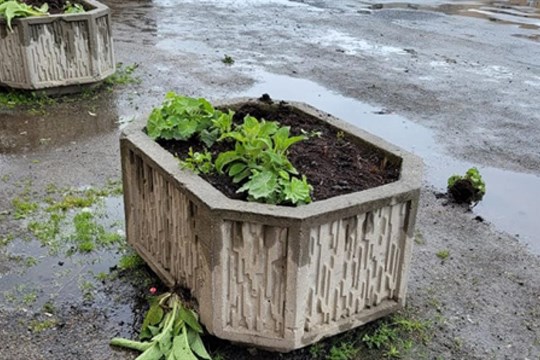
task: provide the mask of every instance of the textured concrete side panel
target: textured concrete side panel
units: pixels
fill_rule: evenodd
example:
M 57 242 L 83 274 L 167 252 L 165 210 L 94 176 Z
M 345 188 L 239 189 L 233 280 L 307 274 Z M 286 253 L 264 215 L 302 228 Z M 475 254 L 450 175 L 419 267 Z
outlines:
M 407 238 L 405 230 L 405 220 L 409 207 L 407 202 L 389 206 L 355 216 L 334 221 L 311 228 L 309 244 L 310 259 L 305 284 L 308 288 L 305 306 L 305 320 L 304 327 L 306 334 L 316 331 L 340 321 L 360 314 L 366 309 L 374 309 L 386 300 L 397 300 L 397 291 L 399 287 L 399 274 L 403 267 L 401 253 Z
M 143 155 L 124 141 L 122 148 L 122 161 L 126 218 L 126 232 L 129 243 L 134 246 L 155 271 L 170 285 L 180 285 L 190 289 L 195 297 L 201 302 L 206 302 L 211 295 L 210 246 L 205 235 L 208 229 L 207 215 L 203 214 L 205 210 L 188 198 L 177 184 L 164 174 L 163 170 L 148 163 Z
M 97 58 L 98 66 L 99 73 L 107 73 L 115 68 L 114 55 L 113 43 L 112 39 L 110 15 L 106 15 L 96 19 L 96 29 L 97 33 L 96 40 L 96 44 L 97 48 L 94 54 Z
M 283 338 L 285 333 L 285 313 L 284 309 L 286 295 L 287 253 L 288 229 L 253 223 L 230 221 L 224 221 L 221 227 L 222 231 L 222 285 L 225 289 L 226 296 L 222 299 L 225 312 L 222 320 L 224 331 L 275 338 Z
M 0 83 L 12 84 L 23 83 L 27 81 L 25 72 L 24 51 L 24 47 L 21 46 L 21 35 L 19 32 L 19 26 L 15 25 L 15 32 L 9 32 L 4 23 L 0 23 Z
M 47 86 L 47 85 L 56 86 L 60 85 L 65 81 L 70 81 L 83 78 L 92 77 L 89 37 L 88 21 L 75 21 L 73 22 L 56 22 L 45 24 L 36 24 L 29 26 L 29 36 L 31 40 L 26 48 L 26 54 L 31 76 L 32 84 Z

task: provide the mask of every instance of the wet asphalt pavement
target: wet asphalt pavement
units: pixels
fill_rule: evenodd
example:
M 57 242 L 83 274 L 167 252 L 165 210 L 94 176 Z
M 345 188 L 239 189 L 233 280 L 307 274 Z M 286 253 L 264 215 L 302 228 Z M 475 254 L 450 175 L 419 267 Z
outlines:
M 141 83 L 116 87 L 113 91 L 45 106 L 37 111 L 20 108 L 0 110 L 0 235 L 23 234 L 24 223 L 13 219 L 11 201 L 22 192 L 23 184 L 31 180 L 31 195 L 37 199 L 45 198 L 47 185 L 81 188 L 120 178 L 118 143 L 119 129 L 134 118 L 145 117 L 168 91 L 216 99 L 268 93 L 274 98 L 304 101 L 364 128 L 423 157 L 427 168 L 417 229 L 422 239 L 415 248 L 408 303 L 425 320 L 437 319 L 433 339 L 408 358 L 481 359 L 540 359 L 540 228 L 540 105 L 537 95 L 540 89 L 540 11 L 535 1 L 492 3 L 438 2 L 403 4 L 367 1 L 206 0 L 198 1 L 106 1 L 112 10 L 117 62 L 140 65 L 135 73 Z M 118 255 L 108 257 L 99 265 L 90 265 L 99 254 L 76 260 L 51 259 L 35 240 L 18 238 L 0 253 L 0 334 L 0 359 L 132 359 L 134 354 L 110 349 L 107 342 L 113 335 L 131 336 L 141 310 L 141 285 L 118 279 L 104 282 L 94 281 L 88 271 L 106 271 L 117 263 Z M 487 182 L 487 197 L 472 213 L 434 196 L 444 189 L 447 176 L 477 165 Z M 42 315 L 41 307 L 52 291 L 58 294 L 55 317 L 60 325 L 38 333 L 28 331 L 28 324 Z M 120 199 L 111 197 L 104 210 L 112 220 L 122 221 Z M 35 291 L 38 300 L 27 306 L 10 300 L 4 293 L 25 295 Z M 83 300 L 81 284 L 94 282 L 93 301 Z M 36 257 L 39 271 L 14 259 L 14 255 Z M 264 358 L 239 348 L 231 350 L 235 358 Z M 450 258 L 442 262 L 434 253 L 448 248 Z M 222 63 L 225 54 L 235 59 L 232 65 Z M 292 354 L 289 359 L 310 358 L 305 354 Z M 29 284 L 26 291 L 16 287 L 22 283 Z

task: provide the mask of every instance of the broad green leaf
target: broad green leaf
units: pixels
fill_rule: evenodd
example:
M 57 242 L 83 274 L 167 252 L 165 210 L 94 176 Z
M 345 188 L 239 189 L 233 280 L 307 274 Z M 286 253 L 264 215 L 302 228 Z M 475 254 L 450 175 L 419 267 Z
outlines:
M 223 168 L 228 164 L 232 162 L 236 161 L 240 159 L 240 155 L 235 151 L 228 151 L 219 154 L 215 161 L 215 165 L 216 169 L 219 173 L 223 173 Z
M 281 178 L 288 181 L 290 180 L 290 176 L 288 172 L 283 170 L 280 170 L 278 173 Z
M 271 163 L 272 163 L 279 168 L 288 163 L 288 160 L 283 156 L 278 154 L 271 150 L 266 150 L 268 151 L 264 151 L 262 155 L 266 156 Z
M 187 335 L 186 327 L 184 327 L 182 333 L 174 338 L 173 343 L 172 351 L 176 360 L 198 360 L 191 350 L 188 342 Z
M 243 163 L 237 162 L 239 163 L 234 163 L 230 168 L 228 174 L 233 177 L 244 171 L 247 167 L 248 166 L 244 163 Z
M 262 120 L 262 124 L 260 128 L 258 136 L 261 137 L 268 137 L 272 135 L 278 131 L 279 126 L 277 122 L 275 122 L 271 121 L 267 122 L 264 120 Z
M 161 352 L 157 343 L 152 343 L 154 344 L 135 359 L 136 360 L 160 360 L 164 354 Z
M 198 332 L 202 334 L 203 330 L 201 326 L 198 321 L 196 314 L 191 310 L 190 309 L 186 309 L 184 306 L 180 305 L 179 312 L 179 318 L 183 320 L 189 327 Z
M 289 201 L 293 204 L 302 203 L 307 203 L 311 202 L 310 191 L 311 193 L 312 188 L 307 182 L 305 175 L 301 180 L 295 177 L 291 178 L 290 182 L 284 184 L 283 188 L 283 192 L 285 196 L 285 200 Z
M 202 142 L 209 148 L 214 144 L 218 137 L 218 131 L 214 129 L 213 131 L 209 131 L 205 129 L 200 132 L 199 137 Z
M 269 171 L 263 171 L 252 176 L 250 180 L 242 187 L 247 189 L 249 195 L 255 199 L 265 198 L 270 196 L 274 192 L 276 191 L 277 183 L 277 176 L 273 172 Z
M 252 172 L 251 171 L 249 168 L 247 168 L 241 172 L 233 177 L 233 183 L 237 184 L 238 183 L 242 182 L 244 180 L 249 176 L 250 176 Z
M 154 299 L 146 315 L 141 328 L 141 332 L 140 339 L 150 338 L 154 335 L 148 328 L 149 326 L 159 324 L 163 318 L 164 312 L 159 303 L 156 299 Z
M 192 351 L 193 352 L 199 357 L 206 360 L 211 360 L 210 356 L 206 350 L 199 333 L 196 332 L 189 328 L 187 330 L 187 337 L 189 345 Z
M 180 124 L 177 127 L 177 132 L 175 136 L 173 137 L 177 140 L 187 140 L 195 133 L 197 129 L 197 125 L 198 125 L 196 120 L 187 120 L 189 121 L 184 121 Z

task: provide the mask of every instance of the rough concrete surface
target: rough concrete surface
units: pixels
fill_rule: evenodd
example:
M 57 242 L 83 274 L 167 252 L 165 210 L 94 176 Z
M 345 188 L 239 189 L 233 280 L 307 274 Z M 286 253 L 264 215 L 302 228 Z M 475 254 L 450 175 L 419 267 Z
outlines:
M 79 186 L 105 183 L 106 179 L 120 177 L 118 121 L 142 116 L 161 101 L 165 92 L 170 90 L 214 100 L 241 95 L 257 84 L 261 74 L 274 73 L 313 81 L 330 90 L 401 115 L 431 130 L 447 155 L 471 163 L 540 176 L 540 107 L 537 94 L 540 86 L 540 50 L 537 27 L 407 8 L 372 10 L 357 1 L 214 0 L 194 1 L 106 1 L 111 8 L 117 60 L 127 64 L 138 63 L 141 83 L 117 88 L 97 97 L 45 106 L 45 111 L 29 114 L 27 109 L 0 109 L 0 173 L 11 177 L 0 183 L 0 212 L 11 211 L 11 201 L 20 191 L 19 180 L 32 178 L 35 197 L 43 196 L 46 185 Z M 435 322 L 430 342 L 419 345 L 422 356 L 406 355 L 412 359 L 539 359 L 540 351 L 540 259 L 516 237 L 499 231 L 496 218 L 477 219 L 475 214 L 435 196 L 439 190 L 426 183 L 422 192 L 417 224 L 419 244 L 414 247 L 407 303 L 422 319 Z M 134 359 L 135 354 L 109 348 L 108 341 L 113 335 L 132 336 L 142 308 L 137 293 L 142 290 L 118 280 L 97 290 L 97 301 L 92 307 L 77 298 L 57 305 L 61 326 L 38 333 L 29 333 L 27 323 L 36 314 L 14 309 L 0 297 L 0 359 Z M 234 359 L 274 359 L 276 355 L 233 347 L 224 352 Z M 3 253 L 0 257 L 0 288 L 9 286 L 4 282 L 18 267 Z M 0 235 L 20 226 L 10 215 L 0 218 Z M 310 359 L 309 350 L 282 356 L 287 359 Z M 450 252 L 445 261 L 435 255 L 443 248 Z M 221 61 L 226 54 L 236 61 L 230 66 Z M 536 231 L 532 231 L 532 242 L 540 242 Z M 513 188 L 511 181 L 505 191 L 527 191 Z M 365 358 L 382 358 L 381 353 Z M 532 7 L 532 19 L 539 17 Z

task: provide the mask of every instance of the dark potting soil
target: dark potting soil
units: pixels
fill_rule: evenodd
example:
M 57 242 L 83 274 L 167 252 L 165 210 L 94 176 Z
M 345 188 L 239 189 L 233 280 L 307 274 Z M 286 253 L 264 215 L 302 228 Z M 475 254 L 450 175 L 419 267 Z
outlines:
M 42 6 L 43 4 L 47 3 L 49 7 L 49 11 L 47 11 L 51 14 L 56 14 L 63 13 L 63 10 L 68 0 L 21 0 L 28 5 L 34 6 L 38 8 Z M 77 1 L 70 0 L 72 1 L 68 1 L 73 4 L 78 3 Z
M 454 201 L 459 204 L 472 204 L 481 200 L 483 196 L 473 185 L 470 180 L 466 179 L 460 179 L 455 182 L 454 185 L 448 188 L 448 192 L 451 196 Z
M 283 125 L 290 126 L 292 135 L 300 135 L 302 130 L 309 133 L 314 132 L 322 132 L 320 137 L 314 136 L 293 145 L 289 150 L 288 157 L 299 173 L 306 176 L 308 181 L 313 187 L 312 197 L 314 201 L 368 189 L 396 181 L 399 177 L 400 164 L 392 161 L 384 154 L 368 146 L 354 143 L 350 141 L 351 137 L 338 129 L 310 115 L 296 109 L 284 102 L 274 103 L 266 94 L 257 102 L 251 102 L 232 108 L 235 112 L 234 121 L 239 124 L 247 114 L 257 118 L 276 121 Z M 233 183 L 229 176 L 216 174 L 207 175 L 201 174 L 202 177 L 227 196 L 234 199 L 246 199 L 246 193 L 236 193 L 241 185 Z M 181 160 L 185 159 L 190 147 L 199 152 L 204 150 L 203 144 L 196 138 L 189 141 L 171 141 L 159 140 L 158 143 Z M 233 150 L 232 143 L 218 142 L 210 149 L 214 160 L 220 152 Z

